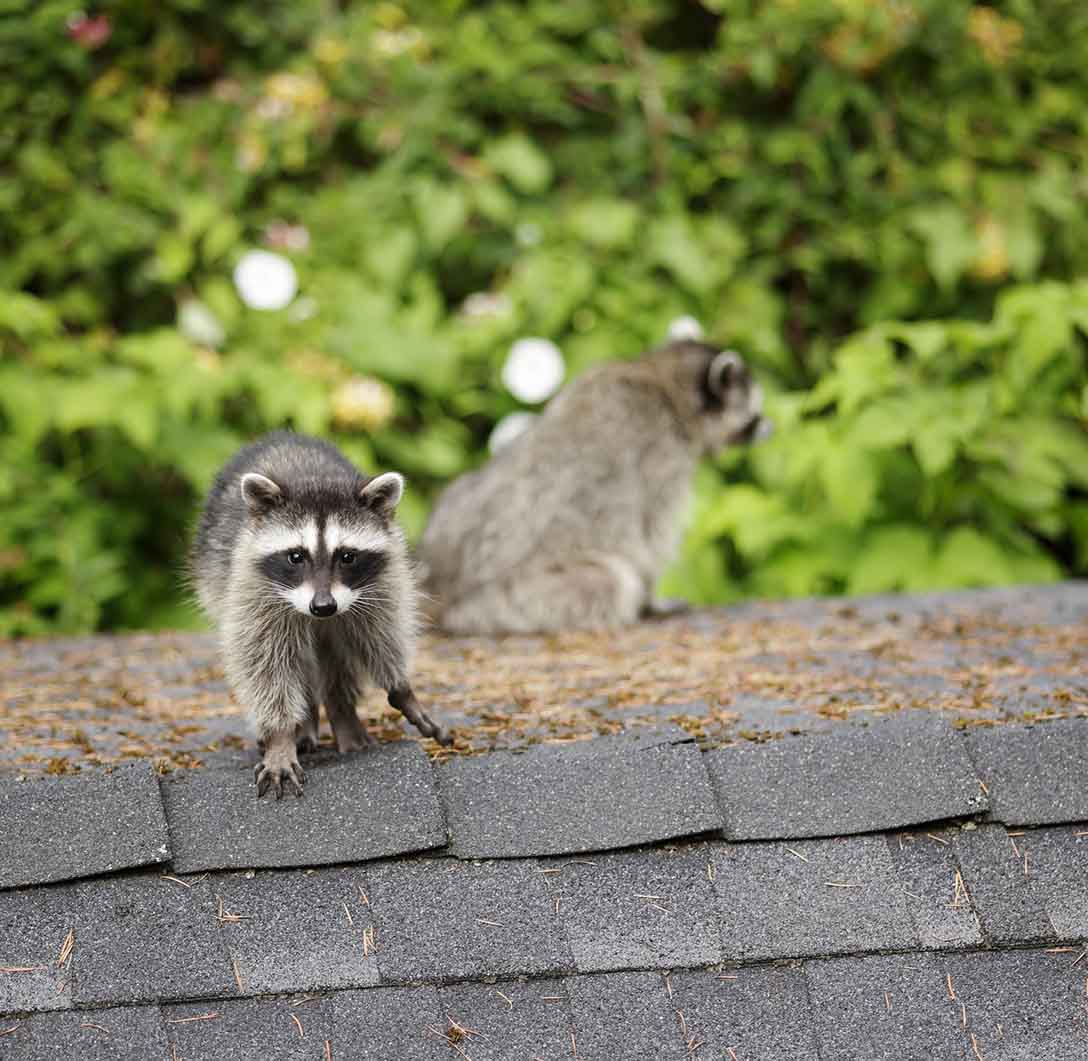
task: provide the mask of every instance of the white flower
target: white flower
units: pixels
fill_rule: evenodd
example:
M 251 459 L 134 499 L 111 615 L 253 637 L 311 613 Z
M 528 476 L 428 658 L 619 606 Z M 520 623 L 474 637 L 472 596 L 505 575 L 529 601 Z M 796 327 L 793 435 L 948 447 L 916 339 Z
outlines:
M 704 338 L 705 333 L 701 324 L 697 319 L 688 315 L 675 318 L 669 325 L 667 331 L 667 338 L 674 341 L 681 340 L 700 340 Z
M 493 455 L 512 443 L 528 429 L 537 418 L 536 414 L 524 411 L 516 411 L 505 416 L 495 425 L 488 439 L 488 448 Z
M 279 310 L 287 306 L 295 296 L 298 286 L 297 275 L 291 262 L 279 255 L 266 251 L 248 251 L 236 265 L 233 275 L 235 285 L 242 300 L 251 308 L 265 310 Z
M 382 381 L 368 377 L 354 377 L 340 385 L 332 392 L 331 401 L 333 417 L 338 426 L 346 428 L 360 428 L 374 431 L 384 426 L 392 419 L 395 409 L 395 397 L 391 388 Z
M 565 369 L 562 353 L 554 343 L 546 338 L 520 338 L 512 346 L 502 371 L 502 380 L 508 391 L 519 400 L 530 404 L 544 401 L 556 392 L 563 381 Z
M 512 311 L 511 299 L 504 293 L 476 292 L 466 296 L 461 306 L 461 313 L 464 317 L 473 319 L 506 316 Z
M 186 338 L 199 345 L 212 348 L 219 348 L 225 339 L 225 331 L 219 320 L 208 306 L 200 300 L 190 298 L 183 302 L 179 308 L 177 318 L 178 328 Z

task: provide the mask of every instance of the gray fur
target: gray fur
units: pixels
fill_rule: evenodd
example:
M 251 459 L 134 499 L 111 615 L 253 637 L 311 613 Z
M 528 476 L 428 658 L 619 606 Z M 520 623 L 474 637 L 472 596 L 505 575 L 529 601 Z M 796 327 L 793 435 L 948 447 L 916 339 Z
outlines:
M 430 616 L 446 631 L 459 634 L 497 634 L 609 628 L 633 622 L 641 615 L 659 614 L 676 607 L 653 597 L 655 584 L 678 548 L 693 472 L 701 456 L 766 435 L 770 424 L 762 416 L 762 393 L 739 356 L 699 342 L 676 341 L 637 361 L 606 364 L 592 369 L 561 391 L 531 428 L 479 470 L 459 478 L 440 496 L 420 544 L 420 555 L 427 573 L 425 588 L 434 600 Z
M 202 607 L 217 628 L 227 679 L 236 699 L 251 715 L 264 754 L 257 770 L 259 795 L 271 787 L 280 795 L 284 781 L 299 794 L 304 780 L 295 745 L 316 743 L 319 706 L 323 702 L 340 751 L 354 750 L 371 741 L 356 714 L 356 700 L 367 678 L 388 692 L 390 701 L 426 735 L 448 743 L 448 735 L 419 708 L 409 682 L 409 668 L 417 633 L 416 587 L 402 532 L 393 517 L 404 481 L 393 472 L 368 480 L 331 444 L 299 435 L 277 431 L 242 449 L 221 471 L 209 493 L 191 549 L 191 578 Z M 327 607 L 336 610 L 330 618 L 314 618 Z

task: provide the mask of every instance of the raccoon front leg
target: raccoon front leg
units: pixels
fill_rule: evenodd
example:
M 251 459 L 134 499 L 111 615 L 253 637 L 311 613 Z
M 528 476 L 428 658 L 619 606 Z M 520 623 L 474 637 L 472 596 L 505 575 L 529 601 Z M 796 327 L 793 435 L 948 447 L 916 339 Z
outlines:
M 446 728 L 435 722 L 421 706 L 412 689 L 408 675 L 408 660 L 411 644 L 411 621 L 404 613 L 387 615 L 385 624 L 380 628 L 368 623 L 361 623 L 355 628 L 356 646 L 363 669 L 375 685 L 386 690 L 389 704 L 397 710 L 426 737 L 430 737 L 444 745 L 452 745 L 452 737 Z
M 430 737 L 444 745 L 452 745 L 452 737 L 444 727 L 433 721 L 419 703 L 409 683 L 405 680 L 402 684 L 388 690 L 388 702 L 425 736 Z
M 338 751 L 342 753 L 360 750 L 374 742 L 359 719 L 356 710 L 361 683 L 358 665 L 346 645 L 342 644 L 333 636 L 319 638 L 318 656 L 324 682 L 324 697 L 326 712 L 336 740 Z
M 258 798 L 271 790 L 281 799 L 284 783 L 296 795 L 302 795 L 305 776 L 297 757 L 296 732 L 309 723 L 316 669 L 316 663 L 307 630 L 291 618 L 247 615 L 224 625 L 224 653 L 228 680 L 235 697 L 247 710 L 254 724 L 263 758 L 254 768 Z

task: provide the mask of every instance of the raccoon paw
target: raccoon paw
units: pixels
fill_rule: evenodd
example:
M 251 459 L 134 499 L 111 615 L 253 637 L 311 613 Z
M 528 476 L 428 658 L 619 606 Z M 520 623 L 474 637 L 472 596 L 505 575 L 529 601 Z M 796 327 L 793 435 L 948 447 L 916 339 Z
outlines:
M 283 786 L 286 781 L 289 790 L 297 797 L 302 797 L 305 774 L 296 758 L 277 757 L 273 758 L 266 754 L 265 759 L 255 767 L 255 778 L 257 786 L 257 798 L 263 797 L 270 790 L 274 792 L 277 800 L 283 797 Z
M 454 740 L 447 729 L 434 721 L 421 706 L 410 687 L 404 686 L 389 691 L 388 696 L 389 703 L 405 717 L 423 736 L 432 738 L 442 745 L 450 746 Z
M 662 598 L 653 597 L 642 608 L 641 617 L 649 619 L 662 619 L 686 613 L 691 610 L 691 603 L 683 599 Z

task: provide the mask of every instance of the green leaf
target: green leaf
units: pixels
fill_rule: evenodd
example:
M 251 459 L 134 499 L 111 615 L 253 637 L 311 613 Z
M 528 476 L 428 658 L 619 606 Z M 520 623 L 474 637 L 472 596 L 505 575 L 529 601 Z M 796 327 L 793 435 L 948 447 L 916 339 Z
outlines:
M 634 204 L 622 200 L 592 199 L 578 204 L 571 212 L 570 221 L 571 229 L 577 237 L 594 246 L 606 249 L 614 249 L 629 246 L 635 236 L 639 215 L 638 209 Z
M 490 144 L 484 154 L 485 161 L 498 173 L 507 178 L 516 189 L 526 194 L 539 194 L 547 189 L 552 179 L 552 166 L 547 156 L 524 134 L 516 133 L 505 136 Z
M 702 247 L 688 218 L 680 215 L 670 215 L 654 222 L 650 227 L 645 250 L 651 258 L 669 271 L 677 281 L 696 294 L 704 294 L 715 282 L 718 274 L 706 250 Z
M 972 527 L 960 527 L 951 531 L 940 544 L 937 558 L 932 569 L 934 585 L 949 587 L 987 586 L 1007 584 L 1013 580 L 1014 567 L 1009 554 L 996 541 Z
M 911 227 L 923 238 L 927 264 L 939 287 L 950 292 L 973 261 L 977 251 L 975 235 L 964 214 L 959 208 L 950 203 L 937 206 L 918 208 L 910 216 Z
M 857 557 L 848 574 L 848 589 L 850 593 L 865 594 L 910 588 L 925 584 L 925 575 L 929 570 L 932 560 L 932 535 L 925 529 L 907 524 L 879 526 L 867 534 L 859 545 Z
M 833 515 L 851 529 L 858 527 L 873 513 L 879 483 L 877 469 L 873 458 L 868 453 L 845 444 L 840 444 L 828 449 L 818 463 L 819 475 Z

